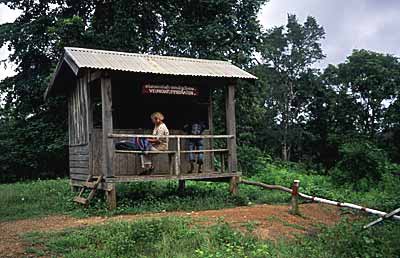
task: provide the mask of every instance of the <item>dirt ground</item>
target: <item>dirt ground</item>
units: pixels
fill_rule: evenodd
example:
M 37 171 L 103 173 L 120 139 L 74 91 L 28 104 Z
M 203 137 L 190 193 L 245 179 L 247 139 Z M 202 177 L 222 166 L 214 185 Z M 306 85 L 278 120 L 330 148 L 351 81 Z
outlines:
M 144 218 L 154 218 L 172 216 L 192 217 L 196 221 L 211 223 L 217 220 L 223 220 L 244 231 L 250 228 L 254 234 L 263 239 L 267 239 L 274 240 L 283 237 L 290 238 L 297 234 L 310 234 L 315 233 L 317 224 L 334 225 L 340 218 L 340 210 L 336 207 L 319 204 L 302 204 L 300 208 L 302 216 L 296 216 L 289 214 L 289 206 L 279 205 L 259 205 L 231 208 L 227 209 L 190 212 L 171 212 L 131 215 L 124 215 L 109 217 L 92 217 L 81 219 L 61 215 L 32 219 L 27 219 L 0 223 L 0 257 L 25 257 L 24 251 L 27 246 L 21 239 L 21 235 L 28 232 L 37 231 L 47 232 L 60 230 L 73 227 L 81 227 L 113 221 L 131 221 Z

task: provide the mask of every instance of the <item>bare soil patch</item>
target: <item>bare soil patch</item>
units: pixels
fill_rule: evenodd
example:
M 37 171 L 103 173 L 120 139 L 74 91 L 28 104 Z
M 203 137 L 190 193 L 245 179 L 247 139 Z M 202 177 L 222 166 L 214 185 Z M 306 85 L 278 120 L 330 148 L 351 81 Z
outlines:
M 332 225 L 340 220 L 340 210 L 336 207 L 319 204 L 304 204 L 300 206 L 301 216 L 294 216 L 289 213 L 289 206 L 283 205 L 258 205 L 232 208 L 217 210 L 213 210 L 190 212 L 170 212 L 130 215 L 122 215 L 110 217 L 92 217 L 79 219 L 63 215 L 51 216 L 40 218 L 20 220 L 0 223 L 0 257 L 25 257 L 24 249 L 28 246 L 21 240 L 21 235 L 29 232 L 36 231 L 46 232 L 62 230 L 66 228 L 81 227 L 115 221 L 131 221 L 146 218 L 156 218 L 170 216 L 190 217 L 200 221 L 205 221 L 211 224 L 221 219 L 237 228 L 244 231 L 251 227 L 254 234 L 263 239 L 275 240 L 282 237 L 286 238 L 290 238 L 297 234 L 302 234 L 314 232 L 318 224 Z

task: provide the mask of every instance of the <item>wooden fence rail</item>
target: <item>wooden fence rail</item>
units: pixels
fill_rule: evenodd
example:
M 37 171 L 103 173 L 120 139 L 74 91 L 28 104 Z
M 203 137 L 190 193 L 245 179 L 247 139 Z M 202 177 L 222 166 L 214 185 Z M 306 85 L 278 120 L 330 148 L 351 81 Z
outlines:
M 341 207 L 354 209 L 358 210 L 383 217 L 388 214 L 388 213 L 374 209 L 369 208 L 354 204 L 343 202 L 339 202 L 326 199 L 314 196 L 307 195 L 302 193 L 298 192 L 298 196 L 310 201 L 322 203 L 336 206 Z M 292 193 L 292 189 L 288 188 L 278 185 L 270 185 L 259 182 L 250 181 L 242 179 L 241 179 L 239 183 L 256 186 L 266 189 L 271 190 L 277 190 L 289 193 L 293 194 Z M 400 216 L 392 216 L 391 218 L 395 219 L 396 220 L 400 220 Z
M 110 138 L 136 138 L 134 137 L 143 138 L 169 138 L 184 139 L 182 138 L 189 139 L 219 139 L 223 138 L 227 139 L 231 139 L 235 137 L 234 135 L 163 135 L 163 136 L 147 134 L 108 134 L 109 139 Z

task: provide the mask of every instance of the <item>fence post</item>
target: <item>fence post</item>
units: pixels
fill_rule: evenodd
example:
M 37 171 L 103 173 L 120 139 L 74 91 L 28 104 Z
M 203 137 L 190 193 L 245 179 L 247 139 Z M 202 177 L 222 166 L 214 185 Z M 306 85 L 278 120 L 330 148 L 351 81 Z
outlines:
M 295 215 L 300 215 L 298 204 L 298 196 L 299 190 L 298 192 L 300 181 L 301 180 L 294 180 L 293 183 L 292 187 L 291 200 L 291 213 Z

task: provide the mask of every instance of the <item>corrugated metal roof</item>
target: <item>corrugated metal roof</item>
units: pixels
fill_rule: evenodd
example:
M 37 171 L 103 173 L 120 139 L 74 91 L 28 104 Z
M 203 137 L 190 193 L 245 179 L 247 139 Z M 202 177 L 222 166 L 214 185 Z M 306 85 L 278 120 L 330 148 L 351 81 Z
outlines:
M 132 72 L 148 73 L 172 75 L 198 76 L 236 78 L 245 79 L 257 79 L 256 77 L 226 61 L 211 60 L 188 58 L 166 56 L 139 54 L 120 52 L 99 50 L 79 48 L 72 48 L 66 47 L 65 54 L 70 57 L 79 69 L 84 68 L 103 69 Z
M 166 56 L 140 54 L 121 52 L 79 48 L 66 47 L 65 52 L 60 61 L 45 93 L 45 99 L 56 86 L 66 78 L 63 75 L 67 65 L 76 76 L 82 69 L 106 70 L 110 70 L 130 72 L 184 76 L 194 76 L 216 78 L 253 79 L 258 79 L 255 76 L 226 61 L 212 60 L 189 58 Z

